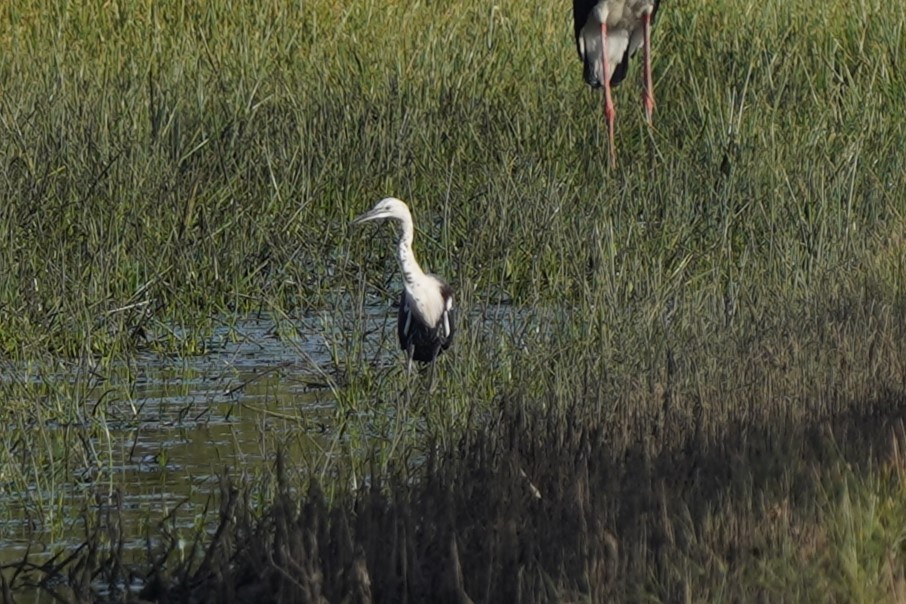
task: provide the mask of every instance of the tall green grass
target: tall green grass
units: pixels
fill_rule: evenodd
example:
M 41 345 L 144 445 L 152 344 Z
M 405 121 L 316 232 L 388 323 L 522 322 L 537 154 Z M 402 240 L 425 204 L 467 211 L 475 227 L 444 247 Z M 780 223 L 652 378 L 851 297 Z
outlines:
M 423 265 L 454 283 L 463 326 L 453 351 L 440 359 L 438 390 L 429 395 L 418 381 L 407 403 L 401 369 L 367 363 L 357 329 L 325 336 L 336 353 L 337 433 L 323 457 L 298 463 L 302 481 L 316 475 L 332 502 L 384 471 L 404 466 L 417 478 L 429 448 L 455 457 L 504 402 L 552 421 L 519 424 L 509 448 L 563 447 L 562 458 L 583 453 L 586 442 L 570 440 L 568 419 L 602 431 L 589 481 L 614 496 L 680 502 L 657 510 L 686 540 L 650 550 L 645 517 L 621 527 L 609 507 L 597 518 L 647 570 L 606 588 L 615 596 L 717 600 L 796 588 L 785 568 L 808 563 L 809 587 L 843 600 L 895 598 L 899 583 L 883 577 L 847 526 L 870 515 L 877 491 L 898 488 L 899 475 L 841 476 L 834 464 L 860 460 L 871 445 L 833 459 L 778 446 L 774 434 L 800 435 L 869 409 L 886 420 L 870 423 L 859 439 L 886 443 L 904 391 L 904 273 L 906 90 L 901 65 L 906 53 L 906 6 L 882 2 L 739 2 L 691 0 L 663 4 L 654 33 L 655 128 L 649 133 L 640 107 L 638 64 L 616 93 L 618 171 L 608 171 L 601 97 L 586 90 L 573 46 L 569 4 L 376 2 L 234 3 L 51 5 L 25 0 L 0 6 L 0 186 L 0 343 L 8 359 L 75 357 L 106 362 L 150 345 L 167 352 L 198 353 L 204 332 L 223 318 L 262 309 L 282 318 L 321 308 L 355 317 L 366 301 L 388 305 L 398 294 L 391 228 L 348 230 L 349 219 L 391 193 L 411 203 L 417 224 L 416 251 Z M 686 468 L 707 453 L 742 460 L 700 480 L 717 482 L 714 498 L 655 479 L 615 487 L 594 472 L 629 455 Z M 794 525 L 834 536 L 835 552 L 812 556 L 762 523 L 772 509 L 802 517 Z M 751 558 L 706 556 L 743 535 L 770 553 L 750 572 Z M 594 581 L 574 582 L 570 575 L 550 591 L 594 597 Z M 852 495 L 822 499 L 807 483 L 852 487 Z M 507 447 L 488 436 L 487 470 Z M 554 455 L 543 476 L 571 471 Z M 530 572 L 555 573 L 544 559 Z M 747 430 L 769 435 L 750 443 Z
M 263 304 L 292 309 L 331 304 L 362 269 L 374 278 L 391 270 L 392 260 L 358 231 L 347 232 L 347 219 L 382 195 L 395 194 L 411 202 L 421 230 L 417 248 L 425 264 L 468 290 L 530 304 L 585 303 L 624 286 L 623 270 L 658 282 L 633 285 L 641 299 L 671 278 L 711 298 L 730 288 L 797 293 L 851 262 L 896 218 L 903 171 L 896 151 L 903 142 L 901 79 L 896 68 L 903 42 L 896 7 L 864 3 L 854 26 L 842 4 L 811 12 L 807 4 L 718 5 L 690 2 L 665 8 L 656 37 L 657 125 L 650 142 L 639 117 L 635 76 L 617 93 L 620 172 L 607 173 L 599 98 L 584 89 L 569 33 L 569 8 L 555 5 L 529 11 L 515 4 L 468 3 L 438 12 L 426 5 L 303 3 L 241 8 L 223 4 L 161 6 L 124 2 L 97 8 L 20 3 L 3 8 L 3 173 L 4 339 L 9 355 L 26 348 L 75 354 L 128 344 L 135 327 L 258 308 Z M 649 144 L 656 152 L 655 170 L 648 164 Z M 751 278 L 740 264 L 759 269 Z

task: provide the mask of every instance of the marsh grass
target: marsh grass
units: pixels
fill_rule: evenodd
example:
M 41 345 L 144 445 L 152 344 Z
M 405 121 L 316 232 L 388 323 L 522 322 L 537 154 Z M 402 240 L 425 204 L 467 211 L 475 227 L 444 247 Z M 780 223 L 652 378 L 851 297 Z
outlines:
M 431 454 L 414 469 L 396 466 L 370 485 L 329 498 L 315 482 L 300 496 L 280 455 L 272 484 L 225 478 L 221 485 L 219 524 L 206 541 L 185 543 L 166 533 L 150 553 L 141 598 L 170 601 L 336 600 L 385 601 L 441 599 L 445 601 L 679 600 L 744 601 L 767 599 L 867 601 L 896 600 L 903 592 L 903 421 L 887 411 L 902 400 L 865 401 L 861 412 L 840 414 L 827 421 L 791 422 L 769 426 L 739 422 L 725 426 L 722 440 L 691 437 L 680 447 L 654 450 L 648 441 L 622 447 L 612 428 L 580 403 L 559 411 L 523 410 L 520 404 L 504 400 L 485 422 L 448 448 L 430 441 Z M 86 551 L 75 554 L 74 569 L 98 566 L 106 574 L 82 581 L 63 565 L 77 593 L 96 594 L 99 583 L 116 598 L 129 572 L 127 565 L 96 562 L 110 549 L 98 548 L 98 538 L 116 542 L 116 514 L 90 525 Z M 61 573 L 52 565 L 23 571 L 23 576 L 40 584 Z M 268 492 L 265 511 L 253 493 Z
M 246 312 L 268 312 L 286 324 L 309 310 L 331 310 L 351 320 L 323 325 L 334 359 L 323 380 L 337 395 L 336 427 L 323 451 L 280 470 L 281 484 L 254 499 L 249 489 L 225 490 L 222 505 L 243 508 L 199 559 L 158 553 L 149 584 L 174 593 L 215 576 L 239 600 L 242 569 L 252 569 L 283 597 L 348 594 L 368 577 L 377 600 L 444 589 L 452 598 L 725 600 L 765 597 L 867 601 L 902 598 L 900 458 L 885 447 L 899 440 L 904 386 L 904 187 L 906 7 L 877 0 L 832 3 L 685 1 L 665 5 L 655 32 L 656 126 L 650 133 L 644 125 L 635 70 L 617 92 L 619 170 L 608 172 L 600 98 L 585 89 L 572 44 L 568 5 L 383 3 L 146 4 L 126 0 L 95 7 L 16 1 L 0 10 L 0 185 L 0 346 L 11 361 L 61 359 L 102 366 L 147 347 L 163 353 L 201 354 L 212 327 Z M 402 396 L 405 375 L 362 344 L 365 305 L 390 305 L 398 290 L 391 228 L 348 229 L 348 220 L 388 193 L 409 201 L 417 222 L 416 251 L 423 265 L 453 282 L 462 314 L 456 347 L 440 359 L 437 392 Z M 88 444 L 106 431 L 104 413 L 81 416 L 79 386 L 44 394 L 12 385 L 3 409 L 9 425 L 0 462 L 16 473 L 11 490 L 72 475 L 48 440 L 28 463 L 13 455 L 31 427 L 78 416 Z M 388 534 L 407 546 L 381 558 Z M 297 486 L 319 483 L 298 505 Z M 389 323 L 383 352 L 396 349 Z

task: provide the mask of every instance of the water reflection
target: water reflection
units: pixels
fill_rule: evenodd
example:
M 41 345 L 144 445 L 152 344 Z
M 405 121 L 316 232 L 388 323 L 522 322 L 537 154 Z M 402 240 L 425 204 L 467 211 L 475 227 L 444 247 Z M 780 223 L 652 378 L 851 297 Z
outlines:
M 292 435 L 297 446 L 304 446 L 305 438 L 316 440 L 334 413 L 338 360 L 356 346 L 361 354 L 381 355 L 379 337 L 389 316 L 385 307 L 374 307 L 362 317 L 344 320 L 360 325 L 339 324 L 327 314 L 280 322 L 267 318 L 252 318 L 218 327 L 204 346 L 205 354 L 188 358 L 145 353 L 128 362 L 103 368 L 78 366 L 35 367 L 31 365 L 8 368 L 0 377 L 4 383 L 43 388 L 52 400 L 54 392 L 68 385 L 81 400 L 78 406 L 81 415 L 70 422 L 50 421 L 42 425 L 62 455 L 69 455 L 73 429 L 88 431 L 89 417 L 102 420 L 103 431 L 93 434 L 84 448 L 95 453 L 65 464 L 71 471 L 70 479 L 35 480 L 26 492 L 14 492 L 14 483 L 0 486 L 0 563 L 21 559 L 30 544 L 42 543 L 48 553 L 60 547 L 68 534 L 74 541 L 84 534 L 79 515 L 86 499 L 104 507 L 116 500 L 126 513 L 125 533 L 136 537 L 136 546 L 143 546 L 141 523 L 173 513 L 174 526 L 193 527 L 200 508 L 207 502 L 226 466 L 253 472 L 272 457 L 276 440 Z M 2 457 L 9 461 L 31 458 L 21 443 Z M 348 342 L 351 333 L 370 334 L 363 342 Z
M 204 354 L 188 358 L 146 353 L 128 361 L 103 368 L 78 365 L 48 367 L 16 366 L 0 371 L 0 384 L 46 388 L 49 405 L 54 397 L 79 397 L 79 415 L 66 424 L 53 413 L 36 414 L 34 428 L 43 430 L 55 455 L 67 457 L 58 476 L 40 476 L 44 469 L 31 469 L 34 478 L 23 493 L 3 473 L 2 463 L 26 464 L 30 454 L 14 444 L 12 451 L 0 451 L 0 564 L 21 559 L 28 549 L 40 543 L 48 555 L 84 537 L 82 513 L 93 516 L 114 504 L 124 511 L 122 532 L 128 537 L 126 548 L 145 549 L 146 523 L 168 518 L 170 529 L 196 529 L 205 506 L 211 503 L 220 476 L 227 467 L 253 473 L 272 461 L 278 444 L 299 450 L 325 447 L 337 409 L 336 393 L 345 383 L 346 366 L 382 368 L 402 362 L 395 340 L 395 311 L 379 304 L 357 316 L 327 313 L 296 319 L 250 318 L 219 327 L 204 345 Z M 493 326 L 517 340 L 532 321 L 509 306 L 488 307 L 466 320 Z M 83 438 L 79 454 L 70 451 L 73 438 Z M 71 390 L 54 396 L 64 385 Z M 184 334 L 168 327 L 177 338 Z

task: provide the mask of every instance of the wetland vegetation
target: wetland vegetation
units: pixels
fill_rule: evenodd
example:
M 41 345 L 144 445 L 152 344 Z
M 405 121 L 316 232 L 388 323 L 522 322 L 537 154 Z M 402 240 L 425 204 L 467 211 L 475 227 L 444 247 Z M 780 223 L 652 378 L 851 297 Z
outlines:
M 586 90 L 573 44 L 569 3 L 332 1 L 51 3 L 23 0 L 0 4 L 0 511 L 3 598 L 146 599 L 165 601 L 419 601 L 435 595 L 449 601 L 897 601 L 906 598 L 904 415 L 906 408 L 906 120 L 906 5 L 878 0 L 813 2 L 802 0 L 678 0 L 663 3 L 654 32 L 655 128 L 649 132 L 641 108 L 638 64 L 616 92 L 618 170 L 609 171 L 601 97 Z M 461 314 L 456 343 L 439 361 L 433 394 L 416 378 L 409 396 L 392 326 L 399 283 L 390 230 L 348 229 L 348 221 L 387 194 L 404 198 L 416 214 L 418 259 L 453 284 Z M 183 440 L 210 450 L 206 472 L 186 462 Z M 229 456 L 209 442 L 211 426 L 223 428 Z M 134 502 L 151 487 L 153 505 Z M 259 359 L 246 371 L 237 359 Z

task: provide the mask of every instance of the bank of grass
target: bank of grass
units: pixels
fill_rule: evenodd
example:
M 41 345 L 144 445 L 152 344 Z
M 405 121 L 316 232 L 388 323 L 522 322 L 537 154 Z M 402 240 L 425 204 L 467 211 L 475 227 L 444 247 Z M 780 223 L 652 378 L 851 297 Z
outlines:
M 18 2 L 0 7 L 0 215 L 0 345 L 10 361 L 66 357 L 102 364 L 145 348 L 193 355 L 216 320 L 262 309 L 281 317 L 329 307 L 352 315 L 368 299 L 387 304 L 397 295 L 391 229 L 347 228 L 348 220 L 388 193 L 410 201 L 418 225 L 417 252 L 424 265 L 453 281 L 463 315 L 456 348 L 441 360 L 437 393 L 414 392 L 408 413 L 383 414 L 404 401 L 400 371 L 367 364 L 352 333 L 336 336 L 339 431 L 323 459 L 300 461 L 294 479 L 317 477 L 336 516 L 349 515 L 348 488 L 396 471 L 407 475 L 377 505 L 420 527 L 447 527 L 414 546 L 477 548 L 478 535 L 521 521 L 532 530 L 505 534 L 492 551 L 474 551 L 455 584 L 477 601 L 520 592 L 523 598 L 751 599 L 763 593 L 805 599 L 816 592 L 842 600 L 899 598 L 903 562 L 896 542 L 900 477 L 886 448 L 901 411 L 904 388 L 904 164 L 906 89 L 900 67 L 906 50 L 905 7 L 879 1 L 829 3 L 817 12 L 811 2 L 694 2 L 665 4 L 655 32 L 656 128 L 646 131 L 639 100 L 637 67 L 617 93 L 619 171 L 608 171 L 600 97 L 585 90 L 572 42 L 569 5 L 380 3 L 152 4 L 123 2 L 94 7 Z M 527 481 L 542 493 L 542 511 L 508 506 Z M 515 311 L 485 322 L 479 316 L 504 299 Z M 479 456 L 472 466 L 443 460 L 423 466 L 435 449 L 454 460 Z M 368 525 L 356 539 L 383 540 L 381 525 Z M 366 558 L 373 585 L 383 585 L 377 558 Z M 257 553 L 266 552 L 274 525 L 264 524 Z M 534 549 L 564 533 L 548 557 Z M 27 401 L 6 408 L 14 419 L 30 410 Z M 438 493 L 450 494 L 449 507 L 427 505 Z M 328 554 L 299 551 L 314 567 Z M 360 567 L 341 552 L 333 563 Z M 454 514 L 478 508 L 475 520 Z M 617 542 L 618 555 L 599 548 Z

